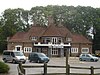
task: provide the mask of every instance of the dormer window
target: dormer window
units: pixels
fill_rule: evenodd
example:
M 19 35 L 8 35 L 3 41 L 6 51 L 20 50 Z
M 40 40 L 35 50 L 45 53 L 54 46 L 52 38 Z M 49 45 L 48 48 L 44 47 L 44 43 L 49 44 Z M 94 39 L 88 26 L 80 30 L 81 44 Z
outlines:
M 58 43 L 61 43 L 62 42 L 62 38 L 58 38 Z
M 31 37 L 32 42 L 33 41 L 36 41 L 38 39 L 35 37 Z
M 49 43 L 50 42 L 50 38 L 46 38 L 45 41 L 45 43 Z
M 66 38 L 66 41 L 71 42 L 72 40 L 72 38 Z

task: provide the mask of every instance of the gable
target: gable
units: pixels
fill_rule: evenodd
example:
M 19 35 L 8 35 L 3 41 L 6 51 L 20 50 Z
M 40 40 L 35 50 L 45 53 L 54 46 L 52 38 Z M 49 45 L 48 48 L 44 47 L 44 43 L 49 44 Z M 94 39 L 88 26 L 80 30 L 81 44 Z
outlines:
M 51 26 L 48 26 L 42 35 L 43 36 L 62 36 L 61 33 L 60 33 L 58 28 L 54 25 L 49 25 Z

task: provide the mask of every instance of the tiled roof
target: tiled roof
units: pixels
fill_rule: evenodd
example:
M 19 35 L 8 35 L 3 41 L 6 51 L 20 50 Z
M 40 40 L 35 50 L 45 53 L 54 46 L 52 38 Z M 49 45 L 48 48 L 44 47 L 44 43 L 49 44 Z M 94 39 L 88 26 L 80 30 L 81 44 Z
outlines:
M 28 32 L 29 35 L 27 36 L 31 35 L 29 36 L 41 36 L 44 31 L 45 31 L 46 27 L 38 26 L 32 26 L 32 27 Z
M 77 34 L 73 34 L 72 37 L 72 43 L 91 43 L 87 38 L 82 35 Z
M 8 42 L 13 42 L 11 41 L 16 42 L 17 41 L 18 42 L 22 42 L 26 33 L 24 32 L 18 32 L 8 40 L 10 41 Z
M 66 27 L 62 26 L 58 27 L 58 29 L 60 33 L 63 37 L 67 37 L 65 36 L 71 37 L 72 34 L 71 33 Z
M 47 27 L 47 28 L 42 35 L 43 36 L 62 36 L 62 34 L 60 33 L 58 28 L 54 25 L 51 25 Z
M 66 27 L 62 26 L 58 27 L 60 26 L 50 25 L 47 27 L 36 26 L 32 26 L 32 28 L 27 32 L 17 32 L 14 36 L 9 39 L 9 42 L 32 42 L 30 38 L 31 37 L 35 36 L 36 37 L 43 37 L 47 36 L 52 37 L 50 36 L 55 37 L 59 36 L 62 37 L 71 37 L 72 39 L 72 43 L 92 43 L 82 35 L 76 34 L 72 34 Z

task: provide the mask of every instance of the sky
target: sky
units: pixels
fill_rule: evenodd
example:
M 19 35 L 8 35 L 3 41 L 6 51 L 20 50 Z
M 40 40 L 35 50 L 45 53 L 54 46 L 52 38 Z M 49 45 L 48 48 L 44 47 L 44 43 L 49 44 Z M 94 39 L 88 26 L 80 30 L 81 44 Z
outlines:
M 39 6 L 55 5 L 61 5 L 59 6 L 63 5 L 70 6 L 75 6 L 75 7 L 79 5 L 82 6 L 90 6 L 96 8 L 100 8 L 100 0 L 0 0 L 0 13 L 4 11 L 5 9 L 12 8 L 13 9 L 18 8 L 22 8 L 26 10 L 30 10 L 32 7 Z

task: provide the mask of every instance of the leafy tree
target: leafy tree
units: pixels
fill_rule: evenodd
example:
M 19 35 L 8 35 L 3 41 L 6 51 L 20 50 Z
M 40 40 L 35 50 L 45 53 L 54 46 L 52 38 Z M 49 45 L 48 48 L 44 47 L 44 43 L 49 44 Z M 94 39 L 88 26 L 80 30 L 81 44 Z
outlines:
M 94 22 L 93 29 L 93 33 L 94 37 L 93 42 L 93 50 L 100 50 L 100 41 L 99 43 L 100 37 L 100 8 L 98 8 L 95 10 L 96 12 L 95 18 L 96 17 Z
M 2 50 L 4 50 L 5 49 L 7 44 L 7 39 L 6 41 L 7 37 L 9 37 L 13 35 L 17 32 L 20 31 L 24 31 L 28 29 L 29 29 L 28 17 L 27 13 L 28 15 L 29 12 L 19 8 L 17 9 L 6 9 L 3 14 L 1 18 L 1 20 L 0 25 L 1 23 L 0 28 L 0 32 L 1 30 L 0 35 L 1 36 L 0 39 L 2 42 L 0 42 L 0 46 L 4 47 L 2 48 L 0 48 Z
M 35 24 L 45 25 L 46 17 L 45 19 L 44 11 L 44 7 L 40 6 L 39 8 L 38 6 L 33 8 L 30 10 L 31 21 Z

